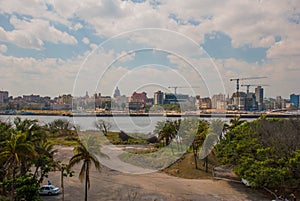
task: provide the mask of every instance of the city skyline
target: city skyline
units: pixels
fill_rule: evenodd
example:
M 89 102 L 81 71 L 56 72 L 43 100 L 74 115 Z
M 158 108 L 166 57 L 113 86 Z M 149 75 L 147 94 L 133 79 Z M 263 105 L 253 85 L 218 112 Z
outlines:
M 107 0 L 85 2 L 79 1 L 65 2 L 44 0 L 39 2 L 8 1 L 0 3 L 0 67 L 1 73 L 0 89 L 9 91 L 11 95 L 16 96 L 23 94 L 38 94 L 52 97 L 61 94 L 84 94 L 87 89 L 91 95 L 95 90 L 112 97 L 116 85 L 120 87 L 121 93 L 128 96 L 134 91 L 148 91 L 149 95 L 159 90 L 173 92 L 168 86 L 196 86 L 200 88 L 188 89 L 180 89 L 178 93 L 208 96 L 219 93 L 234 94 L 236 85 L 229 79 L 262 76 L 267 76 L 265 80 L 243 82 L 240 84 L 269 84 L 264 89 L 265 97 L 281 96 L 288 99 L 290 94 L 299 94 L 300 50 L 300 1 L 245 1 L 239 2 L 228 0 L 221 3 L 217 1 L 200 1 L 194 0 L 189 2 L 156 0 L 111 1 Z M 246 91 L 245 87 L 239 90 Z
M 142 91 L 133 91 L 129 94 L 126 94 L 122 93 L 122 88 L 121 90 L 118 86 L 114 89 L 117 89 L 120 94 L 117 96 L 124 96 L 128 98 L 133 94 L 136 93 L 140 93 L 144 92 L 148 95 L 146 96 L 152 97 L 154 98 L 156 93 L 158 92 L 162 92 L 164 94 L 175 94 L 174 90 L 163 91 L 158 89 L 157 90 L 153 89 L 154 93 L 149 93 L 146 91 L 140 90 Z M 2 92 L 7 92 L 9 93 L 9 97 L 17 98 L 18 97 L 34 95 L 34 96 L 47 97 L 54 98 L 59 97 L 65 95 L 69 95 L 73 96 L 73 94 L 71 93 L 64 93 L 53 95 L 54 96 L 34 93 L 20 94 L 16 95 L 12 95 L 9 90 L 3 89 L 0 90 Z M 104 94 L 99 91 L 91 93 L 88 91 L 84 91 L 86 92 L 78 96 L 74 96 L 75 98 L 78 97 L 85 97 L 87 96 L 92 97 L 96 95 L 98 96 L 99 94 L 104 97 L 108 97 L 115 98 L 115 91 L 111 94 Z M 225 94 L 221 93 L 211 94 L 211 96 L 201 96 L 201 94 L 197 94 L 194 96 L 190 95 L 192 94 L 180 93 L 182 92 L 176 93 L 176 94 L 181 95 L 187 95 L 193 97 L 199 96 L 202 97 L 207 97 L 211 98 L 216 95 L 225 95 L 226 99 L 229 95 L 229 97 L 235 96 L 233 95 L 236 94 L 236 90 L 231 93 Z M 278 97 L 289 100 L 291 95 L 299 95 L 300 97 L 300 93 L 290 92 L 287 97 L 284 97 L 280 95 L 280 94 L 274 97 L 266 97 L 264 94 L 264 99 L 275 99 Z M 262 86 L 257 84 L 257 87 L 261 87 L 264 91 L 266 89 Z M 249 90 L 250 93 L 254 93 L 255 95 L 255 88 L 253 88 L 253 91 Z M 246 94 L 248 92 L 245 90 L 238 91 Z

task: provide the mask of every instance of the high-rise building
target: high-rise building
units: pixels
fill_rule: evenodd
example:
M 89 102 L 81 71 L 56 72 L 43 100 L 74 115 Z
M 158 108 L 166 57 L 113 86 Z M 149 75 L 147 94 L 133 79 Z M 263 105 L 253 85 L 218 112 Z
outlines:
M 243 92 L 239 91 L 241 92 L 238 92 L 238 95 L 236 92 L 232 94 L 231 98 L 232 108 L 232 109 L 245 110 L 245 102 L 247 94 Z
M 257 86 L 255 89 L 255 94 L 257 105 L 259 107 L 257 107 L 259 111 L 263 110 L 263 106 L 264 92 L 263 88 L 261 86 Z
M 297 108 L 299 108 L 299 95 L 291 94 L 290 97 L 290 102 Z
M 0 105 L 4 104 L 8 102 L 8 97 L 9 95 L 8 91 L 0 91 Z
M 164 93 L 160 91 L 158 91 L 154 93 L 154 103 L 155 105 L 160 104 L 160 105 L 164 103 Z
M 213 95 L 211 100 L 212 108 L 215 109 L 224 109 L 224 103 L 226 106 L 226 99 L 225 94 L 220 94 L 222 93 L 215 95 Z

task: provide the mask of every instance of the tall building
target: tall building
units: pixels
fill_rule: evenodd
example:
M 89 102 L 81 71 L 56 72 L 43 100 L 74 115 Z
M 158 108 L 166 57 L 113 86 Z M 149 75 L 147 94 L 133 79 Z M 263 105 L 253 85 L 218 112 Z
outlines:
M 0 91 L 0 105 L 4 104 L 8 102 L 8 97 L 9 95 L 8 91 Z
M 261 111 L 264 109 L 263 107 L 264 91 L 262 87 L 261 86 L 257 86 L 255 89 L 255 94 L 257 105 L 258 110 Z
M 238 95 L 236 92 L 232 94 L 231 98 L 232 108 L 232 109 L 245 110 L 245 103 L 247 95 L 246 93 L 240 91 L 239 93 L 238 91 Z
M 164 93 L 160 91 L 158 91 L 154 93 L 154 104 L 157 105 L 157 104 L 162 105 L 164 102 Z
M 113 97 L 116 98 L 120 97 L 121 96 L 120 91 L 117 86 L 116 89 L 115 89 Z
M 211 100 L 212 108 L 213 109 L 225 109 L 226 108 L 225 104 L 226 106 L 226 99 L 225 94 L 220 94 L 222 93 L 215 95 L 213 95 Z M 224 107 L 225 105 L 225 108 Z
M 290 97 L 290 102 L 297 108 L 299 108 L 299 95 L 291 94 Z

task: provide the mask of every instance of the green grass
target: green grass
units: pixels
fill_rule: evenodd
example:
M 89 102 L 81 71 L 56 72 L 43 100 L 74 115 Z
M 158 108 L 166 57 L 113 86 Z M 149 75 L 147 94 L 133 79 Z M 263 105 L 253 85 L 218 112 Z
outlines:
M 107 136 L 106 137 L 109 142 L 115 145 L 136 145 L 141 144 L 139 145 L 147 144 L 147 140 L 141 138 L 141 134 L 137 134 L 133 133 L 134 134 L 127 134 L 131 137 L 127 140 L 129 141 L 122 141 L 119 137 L 119 132 L 109 132 Z M 132 137 L 133 136 L 135 137 Z
M 55 138 L 53 139 L 49 139 L 48 141 L 55 145 L 71 146 L 73 147 L 77 145 L 79 143 L 75 140 L 67 140 L 64 138 Z
M 197 159 L 197 161 L 198 169 L 195 168 L 195 165 L 193 153 L 187 153 L 184 155 L 177 161 L 173 164 L 167 168 L 164 169 L 163 172 L 178 177 L 190 179 L 208 179 L 212 178 L 212 173 L 211 171 L 214 166 L 219 163 L 216 157 L 212 155 L 209 156 L 209 169 L 208 173 L 205 172 L 205 168 L 203 165 L 203 161 L 199 159 Z

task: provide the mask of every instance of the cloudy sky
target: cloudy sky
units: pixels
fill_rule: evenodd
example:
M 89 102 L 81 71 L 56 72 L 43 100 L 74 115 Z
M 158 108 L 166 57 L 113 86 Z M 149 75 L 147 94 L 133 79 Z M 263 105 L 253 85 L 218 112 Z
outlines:
M 72 93 L 76 95 L 84 94 L 87 89 L 89 93 L 100 92 L 105 95 L 112 95 L 114 89 L 117 85 L 123 94 L 129 95 L 134 91 L 146 91 L 152 97 L 155 90 L 174 91 L 168 86 L 182 86 L 177 89 L 178 93 L 200 94 L 202 96 L 208 96 L 219 92 L 230 94 L 235 90 L 236 82 L 229 82 L 230 78 L 267 77 L 263 79 L 244 80 L 241 84 L 269 84 L 265 88 L 265 96 L 270 97 L 281 96 L 288 98 L 291 93 L 299 94 L 300 50 L 300 0 L 243 0 L 239 1 L 233 0 L 218 1 L 210 0 L 192 0 L 188 1 L 166 0 L 152 0 L 148 1 L 138 0 L 75 0 L 69 1 L 53 0 L 17 1 L 0 1 L 0 90 L 7 90 L 14 96 L 25 94 L 37 94 L 53 96 L 66 93 Z

